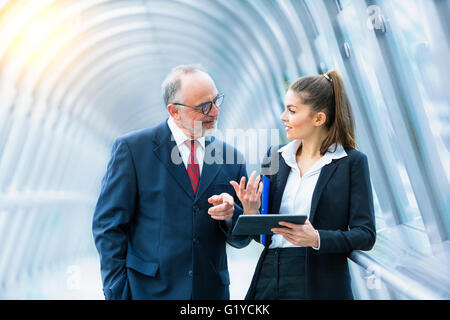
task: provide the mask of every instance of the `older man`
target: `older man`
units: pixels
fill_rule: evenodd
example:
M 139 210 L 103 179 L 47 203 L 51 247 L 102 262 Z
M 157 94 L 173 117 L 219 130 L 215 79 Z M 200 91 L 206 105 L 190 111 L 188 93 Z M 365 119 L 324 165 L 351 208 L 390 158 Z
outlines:
M 170 118 L 155 127 L 134 132 L 119 138 L 115 141 L 93 218 L 93 232 L 96 246 L 100 256 L 105 299 L 229 299 L 229 275 L 227 265 L 226 242 L 237 248 L 245 247 L 251 239 L 244 237 L 231 237 L 231 230 L 242 209 L 234 203 L 240 203 L 228 181 L 246 176 L 246 170 L 242 155 L 233 148 L 211 137 L 205 137 L 205 132 L 215 126 L 224 95 L 219 94 L 211 77 L 205 72 L 195 66 L 179 66 L 168 75 L 162 86 L 165 102 Z M 226 164 L 230 159 L 234 159 L 233 164 Z

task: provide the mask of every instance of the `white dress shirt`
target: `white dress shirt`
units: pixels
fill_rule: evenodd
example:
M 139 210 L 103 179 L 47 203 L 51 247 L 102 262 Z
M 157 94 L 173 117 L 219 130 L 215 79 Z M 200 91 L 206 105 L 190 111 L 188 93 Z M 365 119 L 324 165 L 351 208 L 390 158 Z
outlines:
M 297 164 L 296 157 L 296 153 L 301 144 L 301 140 L 294 140 L 278 150 L 286 163 L 291 168 L 282 197 L 279 214 L 302 214 L 307 215 L 309 220 L 313 193 L 317 183 L 322 167 L 328 164 L 334 159 L 338 159 L 347 156 L 347 154 L 342 146 L 338 144 L 336 151 L 332 153 L 334 149 L 334 144 L 328 150 L 308 171 L 303 174 L 303 177 L 300 176 L 300 170 Z M 269 248 L 299 247 L 289 242 L 281 235 L 273 235 L 271 244 Z M 320 236 L 318 248 L 313 248 L 317 250 L 320 248 Z
M 175 142 L 179 150 L 184 164 L 187 170 L 188 163 L 188 159 L 190 155 L 190 144 L 185 143 L 188 141 L 193 140 L 185 134 L 175 123 L 172 117 L 169 117 L 167 122 L 170 129 L 175 140 Z M 200 175 L 201 180 L 201 174 L 204 160 L 205 148 L 205 136 L 196 139 L 199 143 L 195 144 L 196 146 L 196 157 L 199 165 Z M 229 229 L 232 224 L 232 217 L 224 221 Z
M 193 140 L 185 134 L 175 123 L 172 117 L 169 117 L 167 122 L 170 129 L 175 140 L 175 142 L 179 150 L 184 164 L 187 169 L 188 164 L 188 160 L 190 155 L 190 144 L 185 142 L 188 141 Z M 199 143 L 195 144 L 196 148 L 195 153 L 196 151 L 196 158 L 199 165 L 200 175 L 202 171 L 205 148 L 205 137 L 200 138 L 196 139 Z

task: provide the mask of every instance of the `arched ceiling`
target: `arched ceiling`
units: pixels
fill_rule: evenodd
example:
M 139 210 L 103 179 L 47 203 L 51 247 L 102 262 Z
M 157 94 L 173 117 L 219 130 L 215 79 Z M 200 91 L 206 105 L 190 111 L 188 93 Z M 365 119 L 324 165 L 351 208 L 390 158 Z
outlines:
M 103 0 L 47 1 L 4 1 L 0 11 L 0 24 L 2 28 L 2 40 L 0 46 L 0 95 L 9 98 L 9 108 L 23 106 L 25 113 L 32 113 L 38 101 L 41 106 L 39 112 L 47 113 L 51 108 L 96 127 L 102 137 L 108 140 L 121 133 L 156 124 L 165 118 L 167 113 L 162 103 L 160 85 L 165 75 L 176 65 L 186 63 L 200 63 L 211 73 L 220 91 L 226 93 L 226 102 L 219 118 L 219 127 L 233 128 L 250 127 L 278 128 L 281 98 L 286 80 L 296 77 L 300 73 L 298 60 L 301 53 L 311 55 L 307 43 L 300 45 L 302 25 L 290 1 L 190 0 L 107 1 Z M 18 105 L 16 101 L 27 101 Z

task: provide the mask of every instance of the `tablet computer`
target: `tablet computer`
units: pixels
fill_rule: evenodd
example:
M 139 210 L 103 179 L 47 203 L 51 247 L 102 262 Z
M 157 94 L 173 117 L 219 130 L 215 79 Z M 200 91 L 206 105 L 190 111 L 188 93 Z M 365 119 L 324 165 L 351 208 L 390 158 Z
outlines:
M 231 235 L 256 235 L 265 234 L 272 235 L 271 229 L 277 227 L 284 227 L 278 224 L 281 221 L 289 222 L 297 224 L 302 224 L 306 221 L 307 217 L 306 215 L 294 214 L 268 214 L 246 215 L 243 214 L 239 216 Z

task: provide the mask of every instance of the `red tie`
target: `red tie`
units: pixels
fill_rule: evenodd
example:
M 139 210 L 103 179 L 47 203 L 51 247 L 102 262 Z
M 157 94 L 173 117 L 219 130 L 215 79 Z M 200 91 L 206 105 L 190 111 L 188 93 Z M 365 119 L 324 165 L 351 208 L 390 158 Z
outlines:
M 195 152 L 195 145 L 196 140 L 190 140 L 190 155 L 188 159 L 188 162 L 187 171 L 194 193 L 195 196 L 197 191 L 199 184 L 200 176 L 200 172 L 198 163 Z M 189 140 L 185 142 L 189 145 Z

